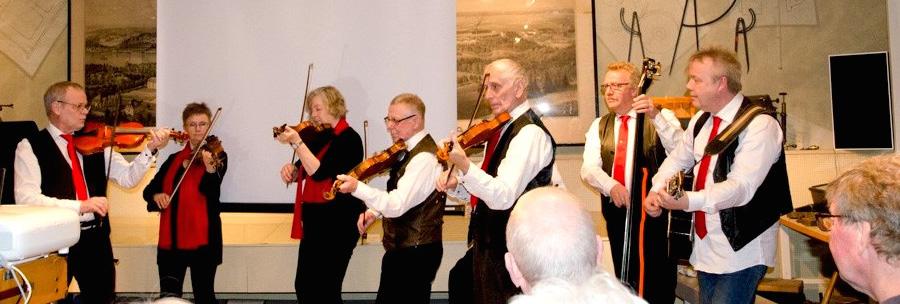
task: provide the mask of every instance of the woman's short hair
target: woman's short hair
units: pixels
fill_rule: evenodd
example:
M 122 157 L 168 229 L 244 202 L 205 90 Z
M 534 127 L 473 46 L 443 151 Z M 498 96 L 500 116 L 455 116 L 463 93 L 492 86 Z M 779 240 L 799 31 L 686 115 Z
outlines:
M 323 99 L 324 105 L 329 113 L 333 116 L 339 118 L 346 116 L 347 110 L 344 98 L 340 92 L 334 86 L 324 86 L 315 89 L 307 95 L 306 99 L 307 111 L 311 112 L 311 100 L 315 97 L 319 96 Z
M 212 114 L 210 109 L 205 103 L 201 103 L 193 102 L 186 105 L 183 111 L 182 116 L 182 120 L 184 124 L 190 116 L 199 114 L 203 114 L 207 116 L 207 118 L 211 118 Z

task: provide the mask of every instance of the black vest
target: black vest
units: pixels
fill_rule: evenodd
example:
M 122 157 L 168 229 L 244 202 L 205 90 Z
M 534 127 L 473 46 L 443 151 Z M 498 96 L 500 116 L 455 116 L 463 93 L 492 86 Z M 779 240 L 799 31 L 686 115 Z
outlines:
M 659 138 L 651 119 L 646 116 L 644 120 L 643 136 L 644 142 L 642 143 L 644 159 L 646 163 L 637 165 L 645 165 L 648 169 L 648 174 L 652 177 L 657 171 L 662 162 L 666 157 L 666 151 Z M 599 135 L 601 142 L 601 150 L 602 170 L 612 177 L 612 169 L 615 159 L 616 141 L 614 129 L 615 127 L 615 121 L 617 117 L 615 113 L 608 113 L 601 118 L 598 125 Z M 609 197 L 605 196 L 601 196 L 602 203 L 608 203 Z M 633 174 L 639 174 L 640 170 L 633 170 Z M 633 190 L 640 188 L 632 186 Z
M 39 165 L 41 173 L 41 193 L 46 196 L 61 199 L 76 199 L 72 176 L 71 167 L 47 130 L 43 130 L 28 138 Z M 89 194 L 93 196 L 105 196 L 107 183 L 105 168 L 105 159 L 103 151 L 89 155 L 83 155 L 82 166 Z M 109 225 L 103 225 L 103 229 L 109 232 Z M 108 222 L 108 217 L 104 217 L 104 221 Z
M 780 216 L 792 211 L 792 203 L 787 175 L 784 150 L 782 146 L 779 158 L 769 170 L 764 180 L 746 205 L 725 209 L 719 211 L 722 229 L 734 251 L 738 251 L 761 234 L 778 221 Z M 727 176 L 734 161 L 736 150 L 740 144 L 739 140 L 735 140 L 732 144 L 719 154 L 717 164 L 713 172 L 713 180 L 718 183 L 727 180 Z M 707 112 L 702 114 L 695 123 L 694 131 L 694 139 L 709 118 L 711 114 Z M 750 108 L 751 102 L 745 97 L 735 117 L 739 117 Z M 774 115 L 770 111 L 766 115 Z
M 539 171 L 535 177 L 527 184 L 523 193 L 535 188 L 551 185 L 552 170 L 555 160 L 555 154 L 556 144 L 549 132 L 543 124 L 539 116 L 529 109 L 512 123 L 501 136 L 498 142 L 486 171 L 490 175 L 496 177 L 499 165 L 506 155 L 511 141 L 523 127 L 533 124 L 541 128 L 551 139 L 553 156 L 550 163 Z M 505 253 L 506 249 L 505 229 L 511 212 L 515 204 L 514 202 L 510 208 L 503 210 L 494 210 L 489 208 L 483 200 L 479 199 L 475 209 L 472 213 L 469 228 L 469 243 L 475 242 L 490 248 L 501 248 Z
M 396 218 L 383 218 L 383 225 L 384 232 L 383 245 L 386 250 L 390 250 L 428 244 L 442 241 L 442 231 L 444 204 L 446 197 L 445 193 L 433 190 L 431 194 L 422 202 Z M 426 135 L 410 152 L 403 160 L 394 164 L 391 168 L 387 185 L 388 192 L 396 189 L 399 178 L 404 175 L 406 167 L 412 158 L 421 153 L 430 153 L 434 155 L 438 149 L 431 135 Z

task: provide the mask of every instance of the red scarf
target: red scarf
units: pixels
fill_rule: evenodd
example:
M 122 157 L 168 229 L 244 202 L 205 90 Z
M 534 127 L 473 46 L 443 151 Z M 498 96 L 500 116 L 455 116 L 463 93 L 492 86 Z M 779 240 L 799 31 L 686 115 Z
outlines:
M 209 237 L 207 203 L 205 195 L 199 192 L 200 182 L 205 172 L 202 162 L 195 160 L 193 165 L 186 172 L 183 180 L 178 189 L 176 223 L 177 243 L 175 247 L 181 250 L 193 250 L 209 243 Z M 183 163 L 191 158 L 192 152 L 189 144 L 175 156 L 168 169 L 163 181 L 163 192 L 171 195 L 177 181 L 176 176 Z M 159 228 L 159 247 L 165 249 L 172 249 L 172 214 L 175 208 L 171 205 L 162 211 Z
M 303 239 L 302 206 L 303 203 L 327 203 L 323 196 L 324 192 L 330 190 L 334 181 L 334 177 L 329 177 L 319 181 L 313 180 L 311 176 L 307 175 L 305 170 L 300 166 L 297 181 L 298 184 L 294 208 L 294 214 L 292 222 L 291 239 Z M 345 129 L 350 127 L 343 116 L 333 130 L 335 137 L 339 136 Z M 332 143 L 329 140 L 316 155 L 316 158 L 321 161 Z

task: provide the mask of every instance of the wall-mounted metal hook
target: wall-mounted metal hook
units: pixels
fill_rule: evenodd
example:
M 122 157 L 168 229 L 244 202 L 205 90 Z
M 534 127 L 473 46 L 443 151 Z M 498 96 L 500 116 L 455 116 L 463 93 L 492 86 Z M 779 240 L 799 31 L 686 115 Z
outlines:
M 620 21 L 623 27 L 629 34 L 630 38 L 629 43 L 629 47 L 627 59 L 630 63 L 633 44 L 634 37 L 637 36 L 641 47 L 642 58 L 646 58 L 645 50 L 641 32 L 639 20 L 637 12 L 632 12 L 631 26 L 629 26 L 625 23 L 624 16 L 625 12 L 625 8 L 620 8 Z
M 675 65 L 674 64 L 682 32 L 685 27 L 693 28 L 695 33 L 695 43 L 697 51 L 700 47 L 699 40 L 699 27 L 706 26 L 716 22 L 725 17 L 736 4 L 737 0 L 733 0 L 729 7 L 719 16 L 710 21 L 701 23 L 699 22 L 698 15 L 697 0 L 693 0 L 694 24 L 686 24 L 685 21 L 687 10 L 689 0 L 685 0 L 685 3 L 683 7 L 683 12 L 678 32 L 671 62 L 669 75 L 671 75 Z
M 736 55 L 738 53 L 739 37 L 743 35 L 744 46 L 746 65 L 746 69 L 749 74 L 750 69 L 749 52 L 747 33 L 755 26 L 756 21 L 756 17 L 755 13 L 753 9 L 749 9 L 751 16 L 751 22 L 749 26 L 747 26 L 743 17 L 738 17 L 735 28 L 734 45 L 734 51 Z

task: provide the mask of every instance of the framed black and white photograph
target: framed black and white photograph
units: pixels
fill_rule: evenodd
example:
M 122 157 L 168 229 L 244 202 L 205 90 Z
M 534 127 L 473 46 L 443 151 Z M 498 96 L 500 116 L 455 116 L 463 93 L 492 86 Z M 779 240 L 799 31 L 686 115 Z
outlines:
M 156 0 L 119 1 L 85 0 L 85 11 L 91 11 L 91 16 L 84 19 L 84 71 L 86 91 L 89 102 L 92 106 L 89 118 L 109 124 L 115 122 L 118 108 L 118 122 L 138 122 L 145 126 L 154 126 L 156 122 L 156 35 Z
M 526 1 L 501 0 L 497 1 L 457 0 L 457 118 L 459 126 L 464 129 L 467 125 L 475 106 L 482 80 L 484 66 L 494 60 L 504 58 L 515 60 L 524 67 L 529 78 L 528 97 L 535 112 L 542 116 L 543 121 L 558 144 L 584 144 L 583 134 L 571 130 L 585 130 L 596 115 L 594 86 L 591 11 L 590 0 Z M 484 117 L 490 114 L 489 106 L 483 102 L 475 117 Z

